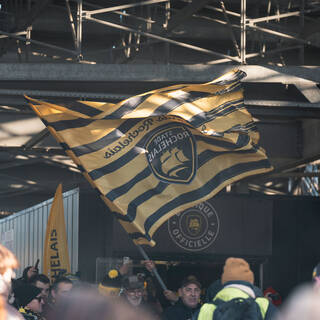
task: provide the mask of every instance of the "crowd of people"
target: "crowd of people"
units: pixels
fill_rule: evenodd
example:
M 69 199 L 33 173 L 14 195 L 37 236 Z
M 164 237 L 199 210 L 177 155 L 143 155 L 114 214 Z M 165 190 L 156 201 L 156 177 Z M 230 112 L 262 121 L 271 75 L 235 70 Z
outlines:
M 21 278 L 15 279 L 15 270 L 19 267 L 19 263 L 13 253 L 0 244 L 0 320 L 61 320 L 110 320 L 147 320 L 151 319 L 172 320 L 224 320 L 244 319 L 248 320 L 261 319 L 289 320 L 304 319 L 309 320 L 320 319 L 320 264 L 313 270 L 313 282 L 297 291 L 281 306 L 281 298 L 275 290 L 269 287 L 263 292 L 254 285 L 254 275 L 248 263 L 242 258 L 231 258 L 226 259 L 221 277 L 208 286 L 204 298 L 202 284 L 195 276 L 190 275 L 183 280 L 177 292 L 170 290 L 164 290 L 162 294 L 167 304 L 162 303 L 155 285 L 153 277 L 156 268 L 154 263 L 149 260 L 144 262 L 146 274 L 129 272 L 129 264 L 124 264 L 116 268 L 107 270 L 104 278 L 98 285 L 85 283 L 76 277 L 59 276 L 52 284 L 46 275 L 40 274 L 37 268 L 30 266 L 25 269 Z

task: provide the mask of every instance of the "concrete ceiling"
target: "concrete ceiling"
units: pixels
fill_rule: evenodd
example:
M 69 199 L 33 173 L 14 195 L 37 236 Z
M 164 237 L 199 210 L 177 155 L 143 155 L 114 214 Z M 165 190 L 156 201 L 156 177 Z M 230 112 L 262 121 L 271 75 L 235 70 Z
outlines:
M 38 98 L 52 97 L 59 99 L 82 99 L 106 101 L 117 101 L 142 92 L 176 83 L 205 82 L 236 66 L 240 66 L 248 75 L 244 81 L 246 105 L 257 121 L 257 125 L 261 133 L 261 142 L 275 167 L 273 175 L 252 178 L 234 186 L 232 190 L 238 192 L 249 189 L 264 193 L 287 194 L 289 178 L 296 183 L 309 174 L 304 172 L 305 164 L 318 160 L 320 156 L 318 141 L 320 122 L 320 101 L 319 86 L 320 78 L 318 29 L 313 27 L 319 23 L 320 2 L 305 0 L 304 21 L 301 17 L 300 1 L 280 1 L 268 11 L 267 1 L 247 1 L 247 18 L 263 19 L 268 15 L 272 21 L 250 22 L 246 33 L 241 32 L 240 1 L 224 1 L 224 8 L 219 1 L 198 1 L 151 1 L 147 4 L 134 1 L 127 7 L 119 7 L 129 2 L 117 2 L 117 7 L 107 13 L 92 15 L 82 12 L 83 21 L 74 24 L 70 23 L 68 11 L 76 22 L 79 5 L 72 1 L 24 1 L 14 7 L 13 2 L 5 1 L 0 11 L 0 34 L 10 37 L 0 39 L 0 205 L 0 210 L 17 211 L 51 197 L 58 183 L 63 182 L 65 191 L 79 185 L 83 191 L 91 192 L 91 188 L 80 174 L 77 168 L 48 133 L 42 123 L 30 110 L 23 98 L 24 93 Z M 83 2 L 82 10 L 87 11 L 113 7 L 115 2 L 107 1 Z M 72 26 L 74 26 L 75 42 L 72 36 Z M 236 42 L 241 51 L 238 56 Z M 246 42 L 240 39 L 246 34 Z M 100 20 L 93 22 L 89 17 Z M 240 62 L 245 58 L 246 64 Z

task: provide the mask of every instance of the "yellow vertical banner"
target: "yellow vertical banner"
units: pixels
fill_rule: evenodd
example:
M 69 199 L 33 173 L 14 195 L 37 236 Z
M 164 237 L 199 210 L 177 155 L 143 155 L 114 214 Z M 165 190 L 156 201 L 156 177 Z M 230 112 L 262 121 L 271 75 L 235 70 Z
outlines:
M 51 208 L 48 220 L 46 231 L 46 236 L 44 246 L 44 254 L 43 267 L 44 273 L 49 277 L 52 282 L 56 280 L 60 275 L 66 273 L 70 273 L 70 266 L 66 231 L 63 202 L 62 191 L 62 183 L 57 188 Z

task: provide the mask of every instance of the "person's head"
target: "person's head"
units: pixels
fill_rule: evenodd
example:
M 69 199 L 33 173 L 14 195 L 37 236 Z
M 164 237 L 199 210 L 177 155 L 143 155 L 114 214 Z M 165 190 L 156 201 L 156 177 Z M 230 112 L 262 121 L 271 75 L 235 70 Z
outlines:
M 127 300 L 132 306 L 136 307 L 140 305 L 142 301 L 143 297 L 144 289 L 144 283 L 135 275 L 131 276 L 129 276 L 125 277 L 123 281 L 124 295 Z
M 107 272 L 107 273 L 101 282 L 98 287 L 100 293 L 106 296 L 113 297 L 119 296 L 120 291 L 121 287 L 121 278 L 119 273 L 116 269 L 112 269 Z
M 4 297 L 7 298 L 11 288 L 11 279 L 15 277 L 14 269 L 18 269 L 19 265 L 18 261 L 13 253 L 5 247 L 0 244 L 0 295 L 6 296 Z
M 227 282 L 232 281 L 244 281 L 248 282 L 252 284 L 254 283 L 254 275 L 250 268 L 249 264 L 243 259 L 241 258 L 233 258 L 231 257 L 226 260 L 224 267 L 223 273 L 221 277 L 221 282 L 223 285 Z
M 72 281 L 65 277 L 60 277 L 53 283 L 51 291 L 51 294 L 55 302 L 59 302 L 62 299 L 66 297 L 66 295 L 68 295 L 73 286 L 73 285 Z
M 179 296 L 183 303 L 183 304 L 189 308 L 196 308 L 198 304 L 200 299 L 201 289 L 201 285 L 199 281 L 194 277 L 192 276 L 193 277 L 188 277 L 182 281 L 182 283 L 178 291 Z
M 127 303 L 123 303 L 122 299 L 110 299 L 110 298 L 100 294 L 95 288 L 91 288 L 79 286 L 72 290 L 72 294 L 59 301 L 48 315 L 46 319 L 51 320 L 63 319 L 64 320 L 88 320 L 86 319 L 95 320 L 108 320 L 112 319 L 121 320 L 147 320 L 154 319 L 145 314 L 142 310 L 138 310 L 135 308 L 131 308 Z
M 30 283 L 40 289 L 41 289 L 41 294 L 44 299 L 47 300 L 49 293 L 50 285 L 50 281 L 48 277 L 46 275 L 42 274 L 36 274 L 30 279 Z
M 18 261 L 12 252 L 5 247 L 0 244 L 0 320 L 7 319 L 7 313 L 5 307 L 6 301 L 8 297 L 11 290 L 11 279 L 15 277 L 14 269 L 17 269 L 19 265 Z
M 268 287 L 263 291 L 264 297 L 268 299 L 270 302 L 276 306 L 280 306 L 282 302 L 282 299 L 280 295 L 274 288 L 270 287 Z
M 16 300 L 15 300 L 18 308 L 22 308 L 31 310 L 32 311 L 37 313 L 41 313 L 42 311 L 42 306 L 44 302 L 43 298 L 41 295 L 41 289 L 38 288 L 30 284 L 21 284 L 23 285 L 17 287 L 14 292 Z
M 274 318 L 276 320 L 301 320 L 299 319 L 308 320 L 316 320 L 320 319 L 320 291 L 313 286 L 309 285 L 305 285 L 299 287 L 295 289 L 285 301 L 280 310 Z
M 312 274 L 312 280 L 314 284 L 314 287 L 320 290 L 320 263 L 318 263 L 314 268 Z

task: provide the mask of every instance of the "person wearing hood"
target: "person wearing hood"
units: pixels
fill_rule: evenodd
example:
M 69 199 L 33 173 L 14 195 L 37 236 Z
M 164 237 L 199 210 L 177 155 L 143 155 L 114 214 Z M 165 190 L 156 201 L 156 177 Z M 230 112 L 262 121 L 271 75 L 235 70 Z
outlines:
M 268 299 L 263 297 L 257 296 L 254 284 L 254 275 L 249 265 L 244 259 L 231 257 L 226 260 L 221 278 L 221 282 L 222 288 L 209 303 L 205 303 L 194 318 L 198 320 L 210 320 L 218 319 L 224 312 L 228 312 L 228 319 L 233 319 L 232 315 L 237 315 L 239 319 L 239 312 L 244 312 L 242 318 L 246 319 L 250 312 L 250 319 L 254 318 L 266 320 L 272 319 L 276 311 L 276 309 Z
M 16 304 L 19 311 L 24 318 L 28 320 L 42 320 L 41 312 L 42 314 L 42 309 L 44 302 L 42 294 L 40 289 L 30 284 L 23 284 L 16 288 L 14 292 L 16 300 Z
M 33 277 L 39 273 L 39 270 L 34 266 L 27 266 L 23 271 L 22 277 L 21 277 L 17 279 L 12 282 L 13 289 L 25 284 L 30 284 Z

